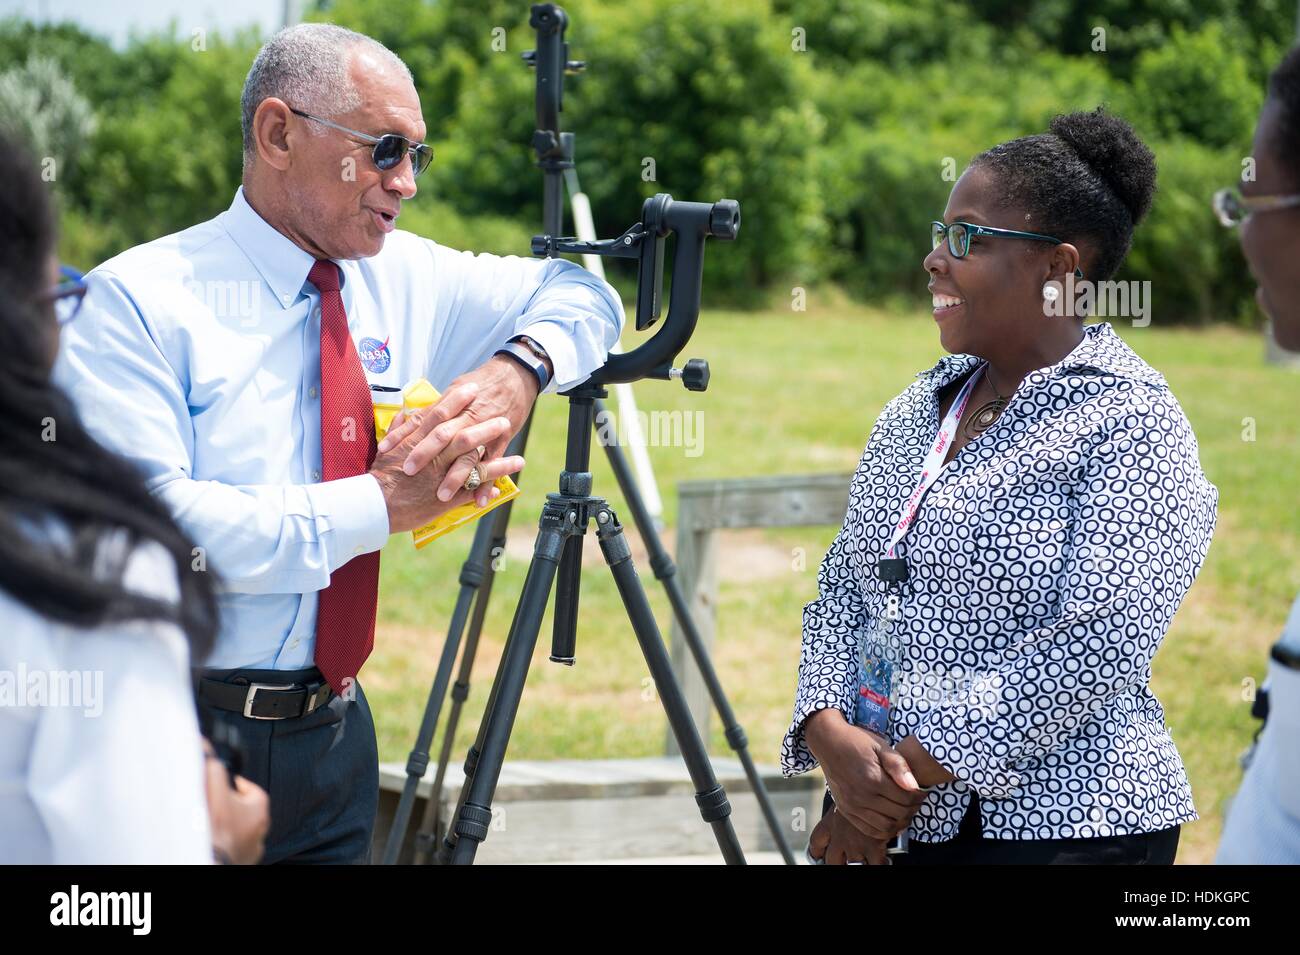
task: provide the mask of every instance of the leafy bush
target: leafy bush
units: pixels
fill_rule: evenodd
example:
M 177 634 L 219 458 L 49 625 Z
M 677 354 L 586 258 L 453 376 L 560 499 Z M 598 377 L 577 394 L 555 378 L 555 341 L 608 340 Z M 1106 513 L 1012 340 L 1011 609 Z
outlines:
M 568 0 L 570 56 L 588 62 L 588 72 L 566 79 L 563 125 L 577 133 L 577 168 L 603 237 L 614 236 L 634 220 L 645 197 L 664 191 L 688 200 L 740 199 L 744 220 L 738 241 L 709 250 L 705 294 L 711 303 L 757 304 L 798 284 L 833 281 L 858 296 L 881 300 L 921 294 L 928 222 L 942 213 L 952 181 L 978 152 L 1007 139 L 1044 129 L 1053 114 L 1103 104 L 1132 122 L 1155 150 L 1161 173 L 1151 218 L 1139 230 L 1123 277 L 1151 281 L 1157 322 L 1251 319 L 1250 285 L 1232 234 L 1216 226 L 1207 206 L 1212 191 L 1240 175 L 1268 72 L 1289 45 L 1295 25 L 1291 0 L 996 0 L 970 5 L 924 0 Z M 47 122 L 48 134 L 65 133 L 64 150 L 83 142 L 82 160 L 63 168 L 54 186 L 64 213 L 64 251 L 79 266 L 211 216 L 225 207 L 240 179 L 238 94 L 260 38 L 252 33 L 209 39 L 206 51 L 171 33 L 135 39 L 121 51 L 71 25 L 34 25 L 13 18 L 0 23 L 0 74 L 20 77 L 32 67 L 66 78 L 59 102 L 89 102 L 95 115 Z M 534 42 L 526 6 L 511 0 L 459 4 L 413 0 L 318 0 L 308 17 L 340 23 L 375 37 L 398 53 L 413 71 L 437 157 L 403 216 L 403 226 L 455 247 L 524 254 L 540 220 L 541 178 L 532 154 L 533 76 L 519 58 Z M 0 123 L 31 111 L 29 81 L 0 79 Z M 628 288 L 632 274 L 611 261 L 611 278 Z
M 1145 52 L 1138 58 L 1134 80 L 1134 93 L 1152 129 L 1163 137 L 1183 136 L 1211 147 L 1248 147 L 1264 91 L 1252 80 L 1245 59 L 1228 45 L 1223 26 L 1212 22 L 1194 34 L 1175 27 L 1168 44 Z
M 95 129 L 95 117 L 92 106 L 77 90 L 54 59 L 33 54 L 21 65 L 9 68 L 0 74 L 0 128 L 15 130 L 33 157 L 53 159 L 56 179 L 59 171 L 74 168 L 87 140 Z

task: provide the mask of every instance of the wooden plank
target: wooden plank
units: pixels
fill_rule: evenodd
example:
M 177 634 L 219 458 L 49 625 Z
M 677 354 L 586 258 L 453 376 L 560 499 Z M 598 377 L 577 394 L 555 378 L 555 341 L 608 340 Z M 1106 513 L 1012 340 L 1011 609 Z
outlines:
M 852 474 L 762 477 L 682 482 L 678 485 L 677 551 L 675 559 L 682 588 L 706 652 L 712 650 L 717 623 L 717 541 L 715 531 L 724 528 L 782 527 L 843 524 Z M 706 686 L 674 616 L 670 648 L 673 667 L 702 738 L 708 743 L 713 705 Z M 670 728 L 666 728 L 665 752 L 670 756 L 680 753 Z
M 683 482 L 678 486 L 679 504 L 679 524 L 691 529 L 809 526 L 842 524 L 845 515 L 852 475 L 839 474 L 754 478 Z

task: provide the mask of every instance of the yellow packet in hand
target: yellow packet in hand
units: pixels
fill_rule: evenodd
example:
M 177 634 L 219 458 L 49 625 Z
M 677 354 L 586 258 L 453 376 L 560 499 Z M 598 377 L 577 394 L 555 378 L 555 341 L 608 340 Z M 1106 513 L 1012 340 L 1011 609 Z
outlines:
M 497 507 L 517 497 L 520 491 L 508 475 L 496 479 L 494 486 L 500 491 L 500 495 L 482 508 L 474 502 L 454 508 L 427 524 L 412 531 L 414 545 L 418 550 L 435 539 L 461 526 L 477 519 Z M 401 404 L 374 402 L 374 414 L 377 440 L 382 440 L 398 411 L 402 411 L 409 416 L 412 410 L 433 406 L 442 396 L 425 378 L 419 378 L 407 384 L 401 391 Z

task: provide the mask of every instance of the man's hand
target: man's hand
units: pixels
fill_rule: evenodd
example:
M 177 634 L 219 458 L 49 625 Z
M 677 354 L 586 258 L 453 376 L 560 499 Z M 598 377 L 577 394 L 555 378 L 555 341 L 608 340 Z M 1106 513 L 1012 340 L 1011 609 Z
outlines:
M 488 440 L 479 440 L 465 447 L 472 452 L 452 462 L 437 490 L 437 501 L 449 502 L 458 493 L 472 467 L 478 465 L 485 486 L 490 482 L 472 449 L 482 444 L 485 448 L 483 460 L 490 462 L 502 455 L 509 442 L 522 426 L 537 396 L 540 384 L 534 375 L 514 360 L 504 356 L 495 356 L 482 366 L 456 379 L 433 407 L 409 417 L 400 413 L 394 418 L 387 434 L 377 448 L 381 455 L 399 445 L 410 444 L 399 465 L 406 475 L 416 475 L 440 456 L 451 441 L 464 431 L 497 418 L 504 418 L 510 426 Z
M 886 841 L 905 829 L 925 797 L 907 763 L 882 736 L 847 722 L 840 710 L 829 709 L 816 711 L 805 722 L 805 735 L 809 748 L 821 764 L 838 811 L 866 836 Z
M 233 788 L 227 769 L 216 756 L 210 742 L 202 739 L 205 756 L 205 783 L 214 853 L 219 859 L 236 864 L 256 864 L 261 858 L 270 821 L 268 795 L 263 789 L 242 776 L 235 776 Z
M 811 856 L 829 865 L 843 865 L 853 863 L 863 863 L 873 865 L 887 865 L 886 840 L 869 838 L 860 831 L 833 807 L 817 824 L 810 838 L 809 851 Z
M 473 502 L 483 507 L 500 493 L 493 485 L 498 477 L 518 472 L 525 464 L 521 456 L 480 460 L 476 449 L 498 441 L 509 432 L 512 423 L 505 417 L 493 417 L 483 422 L 469 425 L 449 435 L 444 429 L 464 412 L 475 399 L 478 391 L 472 383 L 451 388 L 432 408 L 422 410 L 412 415 L 407 439 L 379 453 L 369 472 L 379 483 L 388 509 L 390 534 L 418 528 L 451 509 Z M 429 466 L 410 471 L 410 455 L 418 442 L 438 449 Z M 462 487 L 471 466 L 477 466 L 482 483 L 473 492 Z M 441 489 L 448 488 L 449 470 L 460 473 L 452 492 L 446 499 L 441 496 Z

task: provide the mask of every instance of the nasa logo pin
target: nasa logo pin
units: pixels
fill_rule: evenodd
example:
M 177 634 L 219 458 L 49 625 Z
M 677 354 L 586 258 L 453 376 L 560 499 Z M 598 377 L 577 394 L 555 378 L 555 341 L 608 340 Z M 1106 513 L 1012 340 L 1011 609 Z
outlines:
M 384 372 L 391 366 L 391 355 L 389 348 L 390 337 L 382 342 L 372 337 L 365 337 L 360 340 L 358 348 L 359 356 L 364 368 L 370 373 L 377 374 Z

